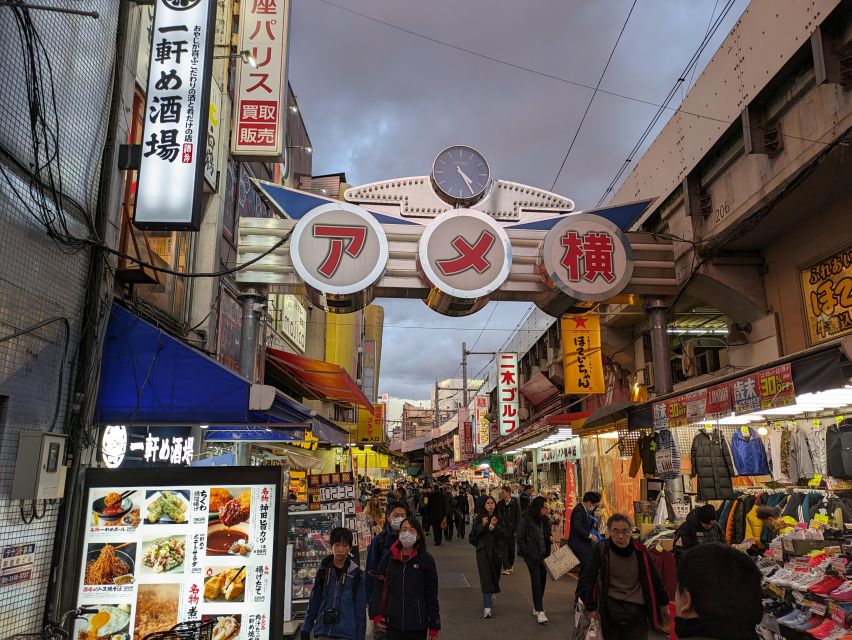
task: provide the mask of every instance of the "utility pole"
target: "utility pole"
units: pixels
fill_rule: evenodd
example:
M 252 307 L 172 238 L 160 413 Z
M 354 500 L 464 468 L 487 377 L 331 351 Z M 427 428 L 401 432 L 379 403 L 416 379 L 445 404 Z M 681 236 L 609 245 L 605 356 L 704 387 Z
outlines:
M 462 359 L 461 363 L 462 375 L 462 405 L 465 410 L 468 406 L 468 394 L 467 387 L 468 389 L 467 374 L 467 356 L 466 343 L 462 342 Z
M 438 381 L 436 377 L 434 389 L 433 412 L 433 428 L 435 429 L 439 428 L 440 424 L 439 417 L 439 409 L 438 405 L 439 401 L 439 392 Z

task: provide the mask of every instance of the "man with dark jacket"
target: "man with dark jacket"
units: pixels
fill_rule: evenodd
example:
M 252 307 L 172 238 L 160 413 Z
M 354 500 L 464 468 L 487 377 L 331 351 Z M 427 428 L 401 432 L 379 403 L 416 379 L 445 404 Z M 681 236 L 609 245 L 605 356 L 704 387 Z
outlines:
M 532 485 L 523 485 L 519 498 L 519 500 L 521 515 L 523 515 L 529 507 L 531 501 L 534 495 L 534 491 Z
M 366 628 L 366 588 L 362 571 L 349 556 L 354 536 L 350 530 L 340 527 L 331 531 L 330 539 L 333 553 L 322 561 L 314 583 L 301 631 L 301 640 L 309 640 L 313 631 L 314 637 L 335 638 L 346 640 L 365 640 Z
M 433 492 L 429 494 L 427 509 L 427 516 L 430 526 L 433 531 L 435 546 L 441 546 L 443 534 L 442 523 L 447 516 L 447 501 L 442 490 L 438 487 Z
M 466 534 L 466 525 L 470 515 L 467 492 L 463 486 L 458 489 L 458 494 L 455 499 L 456 528 L 459 538 L 464 539 Z
M 725 537 L 720 526 L 717 522 L 717 512 L 711 504 L 705 504 L 690 511 L 685 521 L 675 532 L 673 547 L 675 558 L 679 562 L 686 551 L 703 544 L 718 542 L 725 542 Z
M 429 507 L 429 502 L 432 494 L 432 490 L 431 486 L 427 484 L 423 488 L 422 492 L 420 494 L 418 504 L 418 512 L 422 522 L 425 535 L 429 535 L 430 528 Z
M 601 494 L 594 492 L 586 492 L 581 502 L 574 507 L 570 516 L 570 530 L 567 544 L 580 562 L 578 583 L 575 592 L 575 603 L 585 588 L 584 579 L 585 571 L 591 557 L 593 545 L 597 543 L 601 538 L 598 532 L 598 519 L 593 515 L 601 501 Z
M 386 522 L 383 530 L 373 538 L 368 548 L 364 569 L 365 573 L 366 589 L 368 595 L 372 593 L 373 584 L 375 579 L 373 575 L 376 570 L 383 555 L 398 538 L 401 523 L 408 515 L 406 507 L 403 503 L 388 503 L 386 513 Z
M 503 526 L 503 536 L 501 540 L 502 568 L 502 574 L 509 574 L 513 572 L 516 544 L 516 534 L 521 515 L 518 501 L 511 494 L 511 489 L 507 484 L 501 488 L 500 499 L 496 506 L 496 512 Z
M 656 629 L 660 623 L 661 611 L 667 610 L 668 595 L 645 546 L 632 538 L 632 523 L 624 514 L 613 514 L 606 524 L 611 537 L 598 543 L 594 548 L 588 567 L 582 599 L 587 611 L 600 620 L 602 635 L 606 640 L 646 640 L 648 632 L 648 622 Z

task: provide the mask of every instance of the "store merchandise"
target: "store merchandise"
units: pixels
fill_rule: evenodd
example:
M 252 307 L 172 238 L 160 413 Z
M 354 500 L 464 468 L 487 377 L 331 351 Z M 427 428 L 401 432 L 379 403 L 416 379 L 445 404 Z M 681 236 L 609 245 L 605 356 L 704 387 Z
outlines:
M 734 474 L 734 468 L 728 444 L 719 429 L 700 430 L 693 440 L 691 450 L 692 474 L 698 477 L 698 498 L 705 500 L 719 500 L 734 498 L 732 478 Z
M 670 429 L 662 429 L 656 435 L 656 441 L 655 462 L 657 477 L 664 479 L 674 479 L 679 477 L 681 473 L 680 466 L 680 455 Z
M 736 475 L 740 476 L 763 475 L 769 475 L 769 468 L 764 445 L 757 432 L 752 427 L 744 426 L 732 434 L 731 448 Z
M 852 478 L 852 419 L 848 418 L 840 424 L 829 426 L 826 432 L 826 447 L 827 469 L 829 475 L 835 478 Z

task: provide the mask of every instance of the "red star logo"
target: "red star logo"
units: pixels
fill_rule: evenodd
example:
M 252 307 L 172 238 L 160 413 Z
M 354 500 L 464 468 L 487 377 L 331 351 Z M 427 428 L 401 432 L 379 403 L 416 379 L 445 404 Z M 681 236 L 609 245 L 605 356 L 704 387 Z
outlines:
M 588 320 L 588 318 L 582 317 L 578 318 L 572 318 L 575 324 L 575 329 L 577 329 L 582 328 L 587 329 L 586 324 Z

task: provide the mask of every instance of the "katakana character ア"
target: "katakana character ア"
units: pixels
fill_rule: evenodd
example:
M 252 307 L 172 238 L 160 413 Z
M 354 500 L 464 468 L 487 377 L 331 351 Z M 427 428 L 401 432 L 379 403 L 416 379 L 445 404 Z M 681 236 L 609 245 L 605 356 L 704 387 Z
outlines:
M 612 238 L 606 233 L 589 232 L 583 236 L 583 249 L 585 257 L 585 272 L 584 279 L 590 282 L 594 281 L 599 275 L 608 283 L 614 282 L 615 278 L 613 271 L 613 256 L 614 250 Z
M 162 123 L 176 123 L 180 122 L 181 111 L 182 107 L 182 97 L 170 95 L 162 97 L 154 96 L 151 103 L 149 121 L 153 123 L 159 122 Z
M 152 133 L 150 139 L 144 143 L 148 147 L 148 151 L 143 154 L 146 158 L 156 153 L 158 157 L 171 163 L 178 157 L 180 150 L 180 145 L 177 139 L 179 131 L 175 129 L 161 131 L 159 140 L 156 132 Z

